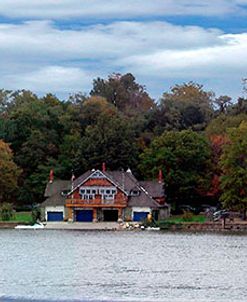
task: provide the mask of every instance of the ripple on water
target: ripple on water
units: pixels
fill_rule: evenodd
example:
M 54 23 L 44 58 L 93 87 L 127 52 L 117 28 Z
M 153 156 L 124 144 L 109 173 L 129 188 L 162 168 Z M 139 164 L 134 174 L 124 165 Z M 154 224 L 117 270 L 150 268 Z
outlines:
M 25 297 L 17 301 L 27 301 L 27 299 L 44 299 L 48 301 L 66 300 L 93 301 L 170 301 L 176 302 L 187 301 L 219 302 L 224 301 L 244 301 L 247 296 L 246 281 L 247 270 L 246 266 L 247 248 L 247 236 L 207 234 L 190 234 L 115 232 L 81 232 L 47 231 L 43 232 L 0 230 L 0 293 L 1 301 L 14 301 L 13 298 Z

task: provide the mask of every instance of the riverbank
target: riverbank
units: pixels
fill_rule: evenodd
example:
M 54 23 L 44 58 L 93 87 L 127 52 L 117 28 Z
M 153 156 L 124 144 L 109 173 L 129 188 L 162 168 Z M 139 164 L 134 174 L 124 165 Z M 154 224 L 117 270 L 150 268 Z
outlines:
M 196 232 L 240 232 L 247 233 L 247 221 L 226 222 L 224 225 L 222 221 L 218 222 L 211 222 L 199 223 L 195 222 L 171 223 L 164 224 L 160 225 L 160 231 L 172 231 L 179 232 L 177 231 Z M 81 223 L 73 222 L 75 223 L 61 222 L 50 222 L 45 224 L 44 230 L 71 230 L 94 231 L 143 231 L 144 229 L 138 224 L 134 223 L 130 224 L 131 223 L 126 224 L 124 223 L 120 224 L 116 222 L 109 222 L 87 223 Z M 13 222 L 0 222 L 0 229 L 13 229 L 20 224 Z
M 213 222 L 197 223 L 185 222 L 177 224 L 169 224 L 165 225 L 165 224 L 161 226 L 161 230 L 178 231 L 182 231 L 201 232 L 225 232 L 229 231 L 234 232 L 246 232 L 247 234 L 247 222 L 239 222 L 241 221 L 235 222 L 227 222 L 224 224 L 223 220 L 219 222 Z

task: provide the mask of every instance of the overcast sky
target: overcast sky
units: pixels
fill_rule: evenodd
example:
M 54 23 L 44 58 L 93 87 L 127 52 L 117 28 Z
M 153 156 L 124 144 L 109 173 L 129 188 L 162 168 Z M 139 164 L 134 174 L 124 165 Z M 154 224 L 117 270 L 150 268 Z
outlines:
M 192 80 L 204 85 L 205 89 L 215 91 L 218 96 L 227 94 L 235 98 L 242 95 L 241 79 L 247 76 L 247 0 L 59 0 L 0 0 L 0 88 L 11 89 L 29 89 L 39 94 L 51 92 L 65 99 L 70 93 L 81 91 L 88 93 L 92 86 L 92 79 L 99 76 L 104 78 L 115 72 L 125 73 L 130 72 L 136 76 L 138 82 L 146 86 L 152 97 L 157 99 L 174 84 L 187 82 Z

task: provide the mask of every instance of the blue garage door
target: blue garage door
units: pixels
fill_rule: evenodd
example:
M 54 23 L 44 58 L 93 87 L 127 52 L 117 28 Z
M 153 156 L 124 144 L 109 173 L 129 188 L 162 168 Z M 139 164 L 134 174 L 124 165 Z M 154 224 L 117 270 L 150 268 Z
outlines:
M 141 221 L 146 219 L 148 214 L 150 213 L 148 212 L 134 212 L 133 219 L 135 221 Z
M 47 212 L 47 220 L 50 221 L 63 221 L 63 212 Z
M 91 210 L 77 210 L 76 209 L 75 214 L 76 221 L 81 222 L 92 222 L 93 220 L 93 211 Z

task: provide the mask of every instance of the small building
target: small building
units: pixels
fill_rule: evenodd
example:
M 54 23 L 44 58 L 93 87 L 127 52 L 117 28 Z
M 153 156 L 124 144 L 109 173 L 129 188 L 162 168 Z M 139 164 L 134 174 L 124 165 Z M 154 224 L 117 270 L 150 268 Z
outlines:
M 164 185 L 162 179 L 158 181 L 138 181 L 130 170 L 126 171 L 106 171 L 103 165 L 102 171 L 98 170 L 88 171 L 73 181 L 54 180 L 52 176 L 46 187 L 45 194 L 46 199 L 42 205 L 43 213 L 43 219 L 47 221 L 60 221 L 83 222 L 114 221 L 141 221 L 145 219 L 148 214 L 152 214 L 155 219 L 161 219 L 170 215 L 170 208 L 165 199 Z
M 62 221 L 67 219 L 67 211 L 65 205 L 66 196 L 71 189 L 71 181 L 65 180 L 58 180 L 50 179 L 50 180 L 47 184 L 44 195 L 45 199 L 41 206 L 41 210 L 43 220 L 48 221 Z

